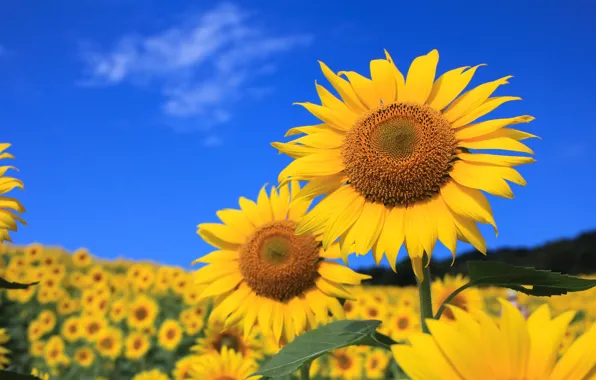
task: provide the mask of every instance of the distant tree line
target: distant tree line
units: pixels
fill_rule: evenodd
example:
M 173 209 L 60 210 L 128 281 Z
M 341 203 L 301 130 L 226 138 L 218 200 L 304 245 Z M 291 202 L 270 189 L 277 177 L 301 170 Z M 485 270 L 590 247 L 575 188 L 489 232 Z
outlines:
M 596 230 L 584 233 L 573 239 L 562 239 L 550 242 L 534 248 L 503 248 L 488 252 L 486 256 L 477 251 L 465 253 L 458 255 L 453 266 L 451 266 L 451 258 L 444 260 L 432 260 L 431 264 L 433 277 L 442 277 L 446 274 L 466 274 L 467 268 L 466 261 L 475 260 L 504 262 L 512 265 L 532 267 L 539 269 L 546 269 L 571 275 L 586 274 L 596 274 Z M 383 285 L 406 286 L 416 284 L 410 261 L 407 259 L 397 264 L 397 275 L 390 268 L 380 267 L 374 267 L 366 269 L 358 269 L 358 272 L 371 275 L 372 279 L 365 282 L 369 285 Z

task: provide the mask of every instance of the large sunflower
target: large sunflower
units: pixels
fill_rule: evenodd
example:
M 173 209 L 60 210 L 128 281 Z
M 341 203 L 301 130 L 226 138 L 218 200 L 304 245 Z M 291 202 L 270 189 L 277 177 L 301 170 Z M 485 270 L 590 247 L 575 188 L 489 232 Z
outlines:
M 593 348 L 593 344 L 596 339 L 596 324 L 572 343 L 569 349 L 562 357 L 558 358 L 558 348 L 575 313 L 571 310 L 552 319 L 548 304 L 541 305 L 526 321 L 520 311 L 501 298 L 502 314 L 498 323 L 485 313 L 480 311 L 473 314 L 467 313 L 457 307 L 451 306 L 455 319 L 451 322 L 439 320 L 426 320 L 431 334 L 418 333 L 409 337 L 410 344 L 394 345 L 392 349 L 395 359 L 404 371 L 411 379 L 429 380 L 433 379 L 450 380 L 513 379 L 587 380 L 592 379 L 596 369 L 596 352 Z
M 0 243 L 7 241 L 12 241 L 9 234 L 9 231 L 17 231 L 17 227 L 16 220 L 26 225 L 26 222 L 18 216 L 26 210 L 18 200 L 4 195 L 16 188 L 23 189 L 23 183 L 19 180 L 5 175 L 8 170 L 17 168 L 10 166 L 0 166 Z M 15 157 L 6 151 L 11 145 L 6 143 L 0 143 L 0 160 L 5 159 L 11 159 Z
M 506 127 L 534 120 L 530 115 L 475 122 L 505 102 L 521 99 L 513 96 L 490 97 L 500 85 L 508 83 L 509 76 L 483 84 L 458 96 L 470 82 L 478 66 L 458 68 L 447 72 L 434 81 L 439 54 L 434 50 L 413 60 L 405 79 L 386 51 L 386 58 L 370 61 L 371 80 L 352 71 L 336 74 L 320 62 L 323 73 L 340 96 L 341 101 L 321 85 L 316 86 L 322 105 L 299 103 L 320 120 L 323 124 L 293 128 L 286 135 L 306 134 L 288 143 L 273 143 L 274 148 L 296 159 L 279 174 L 279 181 L 302 180 L 309 182 L 296 197 L 296 203 L 324 194 L 322 201 L 298 223 L 297 234 L 323 231 L 323 246 L 327 247 L 339 237 L 342 257 L 346 262 L 348 253 L 365 254 L 371 250 L 377 263 L 386 255 L 393 270 L 399 249 L 404 243 L 412 261 L 416 275 L 422 280 L 422 258 L 425 251 L 430 256 L 438 238 L 455 256 L 457 239 L 468 242 L 482 252 L 486 252 L 486 244 L 475 222 L 490 223 L 496 228 L 490 205 L 481 191 L 507 198 L 514 198 L 508 181 L 525 186 L 525 181 L 513 166 L 534 162 L 531 157 L 509 156 L 472 152 L 476 150 L 505 150 L 533 154 L 532 150 L 519 141 L 536 136 Z
M 299 190 L 299 186 L 295 181 L 289 186 L 281 186 L 278 191 L 273 187 L 269 198 L 263 186 L 256 202 L 240 197 L 240 210 L 227 209 L 216 212 L 224 224 L 208 223 L 198 225 L 198 234 L 208 243 L 219 249 L 195 261 L 209 264 L 193 273 L 197 283 L 208 284 L 200 297 L 219 296 L 210 316 L 211 320 L 225 321 L 226 326 L 243 320 L 244 334 L 248 334 L 257 321 L 263 333 L 272 333 L 278 342 L 282 334 L 287 341 L 291 341 L 295 335 L 315 326 L 319 322 L 326 322 L 330 311 L 335 317 L 343 318 L 343 309 L 336 297 L 351 298 L 343 284 L 357 285 L 370 276 L 361 275 L 342 265 L 325 259 L 339 258 L 339 247 L 330 244 L 327 250 L 322 249 L 319 235 L 310 233 L 298 236 L 294 233 L 298 219 L 302 217 L 309 206 L 311 201 L 290 203 Z

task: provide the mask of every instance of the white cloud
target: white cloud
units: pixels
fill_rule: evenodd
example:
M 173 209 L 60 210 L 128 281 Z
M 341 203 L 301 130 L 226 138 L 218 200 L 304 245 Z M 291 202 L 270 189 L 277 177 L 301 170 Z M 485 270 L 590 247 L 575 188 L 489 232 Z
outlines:
M 139 86 L 158 86 L 163 97 L 162 111 L 168 116 L 180 118 L 200 118 L 210 124 L 225 122 L 233 117 L 229 106 L 241 98 L 257 98 L 265 96 L 273 90 L 269 86 L 256 83 L 258 78 L 275 72 L 275 57 L 280 54 L 311 43 L 311 35 L 290 35 L 280 36 L 272 35 L 254 24 L 253 15 L 228 2 L 199 15 L 190 22 L 167 29 L 153 35 L 130 35 L 120 38 L 108 52 L 89 45 L 83 46 L 81 56 L 85 64 L 85 80 L 81 83 L 94 86 L 101 85 L 105 86 L 129 83 Z

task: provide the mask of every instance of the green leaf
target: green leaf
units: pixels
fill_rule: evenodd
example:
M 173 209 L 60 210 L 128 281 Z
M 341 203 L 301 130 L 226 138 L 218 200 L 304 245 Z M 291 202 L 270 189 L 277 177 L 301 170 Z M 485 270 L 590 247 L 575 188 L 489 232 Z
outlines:
M 343 320 L 336 321 L 307 332 L 297 337 L 262 366 L 260 370 L 251 376 L 261 375 L 265 378 L 277 378 L 292 374 L 302 366 L 331 351 L 340 348 L 353 345 L 364 345 L 389 349 L 391 344 L 396 344 L 392 339 L 375 331 L 382 322 L 377 320 Z
M 546 270 L 540 270 L 530 267 L 519 267 L 500 262 L 472 261 L 468 263 L 468 274 L 473 285 L 489 285 L 509 288 L 533 296 L 545 296 L 562 295 L 568 292 L 573 292 L 586 290 L 596 286 L 596 280 L 584 279 Z
M 41 380 L 40 378 L 32 375 L 27 375 L 19 374 L 14 372 L 6 371 L 1 371 L 0 369 L 0 380 Z
M 545 296 L 562 295 L 571 292 L 584 291 L 596 286 L 596 280 L 592 279 L 584 279 L 546 270 L 539 270 L 532 267 L 520 267 L 500 262 L 490 261 L 468 261 L 468 275 L 471 281 L 457 289 L 447 297 L 435 315 L 435 319 L 439 319 L 447 304 L 461 292 L 469 287 L 481 285 L 484 286 L 495 286 L 507 288 L 529 295 L 542 297 Z
M 17 283 L 8 281 L 3 278 L 0 277 L 0 289 L 25 289 L 29 287 L 30 286 L 38 284 L 40 282 L 37 282 L 26 284 Z M 1 376 L 0 379 L 2 379 Z

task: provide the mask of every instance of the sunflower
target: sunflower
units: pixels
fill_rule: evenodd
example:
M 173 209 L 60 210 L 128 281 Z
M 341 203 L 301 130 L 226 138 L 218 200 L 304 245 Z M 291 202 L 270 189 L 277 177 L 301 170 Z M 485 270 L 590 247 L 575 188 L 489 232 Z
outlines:
M 45 347 L 44 348 L 44 354 L 43 356 L 46 363 L 49 367 L 55 367 L 61 364 L 68 365 L 70 361 L 68 357 L 65 354 L 65 346 L 64 342 L 60 336 L 54 335 L 49 338 Z
M 521 99 L 516 97 L 490 97 L 499 86 L 508 83 L 509 76 L 480 85 L 458 97 L 471 80 L 478 66 L 458 68 L 447 72 L 434 81 L 439 54 L 435 50 L 413 61 L 405 78 L 386 51 L 386 59 L 373 60 L 370 64 L 372 80 L 351 71 L 335 74 L 325 64 L 320 63 L 324 75 L 339 94 L 341 101 L 321 85 L 316 86 L 322 105 L 299 103 L 320 120 L 322 124 L 291 129 L 286 135 L 306 134 L 288 143 L 272 143 L 275 148 L 295 159 L 279 174 L 279 181 L 302 180 L 309 182 L 294 201 L 298 202 L 322 195 L 326 197 L 298 223 L 297 234 L 323 231 L 323 247 L 327 247 L 340 236 L 342 258 L 346 261 L 348 253 L 365 254 L 371 250 L 378 265 L 385 254 L 394 271 L 398 252 L 404 243 L 417 277 L 422 280 L 422 258 L 425 251 L 430 256 L 438 238 L 455 256 L 457 239 L 468 242 L 481 252 L 486 253 L 486 243 L 475 222 L 492 224 L 496 231 L 496 226 L 489 203 L 481 191 L 507 198 L 514 196 L 506 180 L 524 186 L 526 182 L 512 166 L 534 162 L 530 157 L 477 154 L 471 150 L 504 150 L 534 154 L 531 150 L 519 141 L 536 136 L 506 127 L 532 121 L 533 117 L 525 116 L 474 122 L 505 102 Z
M 98 335 L 95 346 L 100 355 L 107 358 L 114 359 L 119 356 L 122 349 L 123 335 L 121 330 L 117 328 L 113 327 L 107 327 L 100 331 Z
M 10 336 L 8 334 L 5 329 L 0 329 L 0 371 L 10 364 L 10 360 L 7 355 L 9 355 L 11 351 L 7 349 L 4 345 L 10 340 Z
M 44 336 L 45 332 L 42 327 L 42 323 L 38 320 L 34 320 L 28 325 L 27 329 L 27 333 L 28 339 L 31 342 L 38 340 L 42 337 Z
M 144 294 L 140 294 L 129 304 L 127 321 L 130 328 L 139 329 L 143 329 L 153 325 L 156 318 L 159 312 L 159 305 L 154 299 Z
M 96 341 L 101 330 L 103 330 L 108 324 L 108 323 L 105 317 L 100 315 L 85 315 L 81 317 L 82 333 L 82 337 L 91 342 L 95 342 Z
M 596 336 L 596 324 L 590 330 L 574 341 L 562 358 L 557 358 L 557 351 L 568 326 L 575 314 L 574 310 L 566 312 L 552 319 L 548 305 L 542 305 L 526 321 L 520 311 L 504 299 L 500 299 L 502 314 L 497 324 L 486 313 L 479 311 L 468 313 L 457 307 L 451 306 L 455 321 L 426 320 L 431 334 L 421 333 L 411 336 L 409 345 L 394 345 L 392 349 L 395 359 L 407 375 L 414 380 L 421 379 L 534 379 L 564 380 L 569 379 L 587 379 L 587 375 L 596 365 L 596 351 L 592 349 Z
M 43 356 L 46 343 L 45 341 L 41 340 L 37 340 L 35 341 L 30 341 L 29 344 L 29 353 L 30 353 L 32 357 L 38 358 Z
M 148 371 L 144 371 L 135 375 L 132 379 L 133 380 L 169 380 L 169 377 L 164 373 L 157 369 L 155 369 Z
M 239 353 L 224 347 L 220 353 L 212 355 L 200 356 L 193 364 L 190 373 L 190 378 L 197 380 L 245 380 L 258 369 L 258 363 L 252 359 L 245 358 Z M 261 376 L 256 377 L 250 377 L 250 379 L 257 379 Z
M 83 330 L 80 317 L 70 317 L 64 321 L 61 328 L 61 334 L 67 342 L 73 342 L 81 338 L 83 334 Z
M 125 356 L 129 359 L 133 360 L 137 360 L 144 356 L 152 346 L 148 338 L 148 336 L 138 331 L 133 331 L 126 337 L 125 344 Z
M 387 353 L 383 350 L 368 350 L 365 355 L 364 363 L 366 374 L 366 379 L 385 379 L 386 372 L 390 359 Z
M 432 282 L 431 290 L 432 294 L 433 308 L 435 314 L 448 296 L 456 290 L 470 281 L 459 273 L 456 276 L 446 275 L 441 279 L 437 279 Z M 481 292 L 478 288 L 471 287 L 458 294 L 451 300 L 449 304 L 456 306 L 466 311 L 479 310 L 484 310 L 484 299 Z M 453 318 L 453 314 L 449 308 L 445 308 L 441 316 L 441 318 L 452 320 Z
M 57 316 L 56 315 L 53 311 L 49 310 L 44 310 L 39 314 L 38 319 L 41 323 L 41 327 L 44 333 L 46 333 L 52 331 L 56 325 L 57 320 Z
M 421 331 L 420 318 L 418 314 L 411 308 L 403 307 L 399 307 L 394 311 L 393 315 L 388 324 L 388 331 L 391 338 L 397 341 L 403 340 L 413 333 Z
M 92 349 L 88 347 L 82 347 L 75 350 L 73 357 L 76 364 L 82 367 L 87 368 L 89 367 L 94 363 L 95 355 Z
M 219 353 L 225 347 L 239 353 L 244 357 L 252 358 L 258 360 L 263 359 L 263 342 L 258 336 L 256 329 L 251 330 L 249 334 L 245 336 L 239 327 L 233 326 L 226 329 L 221 323 L 212 323 L 205 331 L 205 336 L 196 340 L 196 344 L 190 350 L 197 355 L 215 354 Z
M 9 231 L 17 231 L 17 227 L 16 220 L 25 225 L 26 223 L 19 215 L 26 211 L 25 209 L 19 201 L 11 197 L 6 196 L 4 195 L 16 188 L 23 189 L 23 183 L 19 180 L 5 175 L 8 170 L 12 169 L 16 170 L 16 168 L 12 166 L 0 166 L 0 243 L 6 241 L 12 241 L 9 234 Z M 15 157 L 6 151 L 12 144 L 0 143 L 0 160 L 5 159 L 11 159 Z
M 72 254 L 72 261 L 76 268 L 85 268 L 91 265 L 93 261 L 93 259 L 91 255 L 88 250 L 84 248 L 81 248 L 77 250 Z
M 345 379 L 358 379 L 362 378 L 363 372 L 363 357 L 355 346 L 350 346 L 348 347 L 334 350 L 329 358 L 330 371 L 331 377 Z
M 39 261 L 43 253 L 43 247 L 41 244 L 37 243 L 33 243 L 25 247 L 24 254 L 24 256 L 28 258 L 27 259 L 29 263 L 35 263 Z
M 176 320 L 172 319 L 165 319 L 162 323 L 159 329 L 158 334 L 158 343 L 161 347 L 167 351 L 171 351 L 175 350 L 178 346 L 184 335 L 183 328 L 180 323 Z
M 128 304 L 126 298 L 120 298 L 112 303 L 109 314 L 110 319 L 114 322 L 117 323 L 123 320 L 126 316 Z
M 197 316 L 194 311 L 194 309 L 187 309 L 180 312 L 179 318 L 183 325 L 186 334 L 191 336 L 196 334 L 203 329 L 204 325 L 204 321 L 202 317 Z
M 335 317 L 343 318 L 343 309 L 336 297 L 352 298 L 345 288 L 345 284 L 358 285 L 370 276 L 361 275 L 342 265 L 325 259 L 339 257 L 338 245 L 330 245 L 326 251 L 321 248 L 319 235 L 311 234 L 295 235 L 296 221 L 305 214 L 310 202 L 289 204 L 300 188 L 296 181 L 290 186 L 282 186 L 277 190 L 272 187 L 270 197 L 263 186 L 256 202 L 240 197 L 240 210 L 226 209 L 216 213 L 224 224 L 208 223 L 198 225 L 198 233 L 205 241 L 219 249 L 195 261 L 209 264 L 195 272 L 196 283 L 209 284 L 200 297 L 219 296 L 218 301 L 211 314 L 212 319 L 225 320 L 227 325 L 244 320 L 244 330 L 247 334 L 257 322 L 264 333 L 272 331 L 278 342 L 283 333 L 289 342 L 296 335 L 328 319 L 329 310 Z

